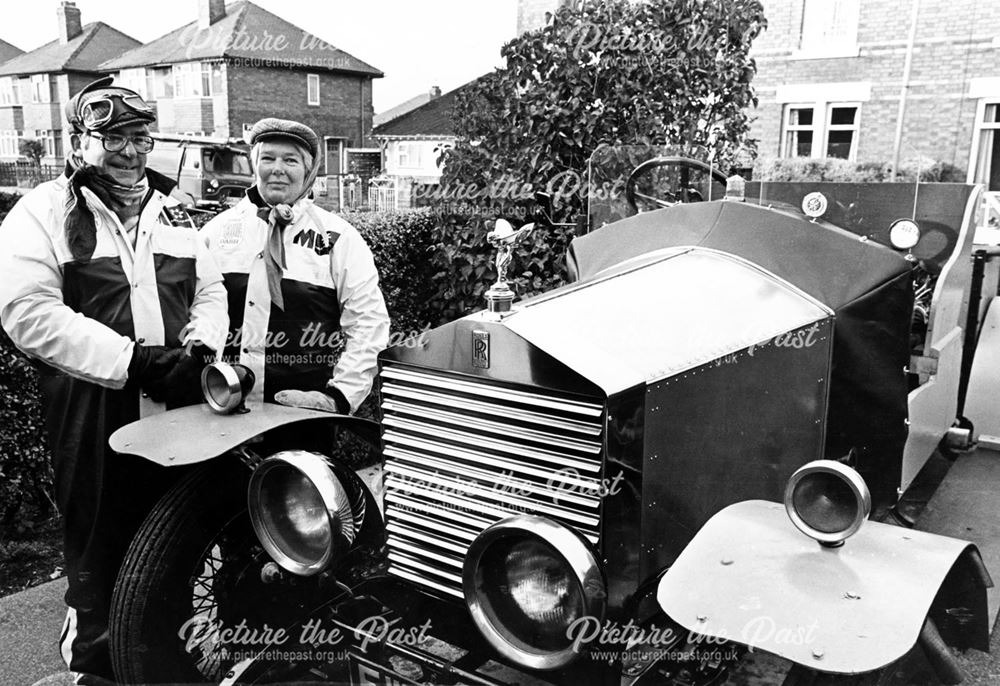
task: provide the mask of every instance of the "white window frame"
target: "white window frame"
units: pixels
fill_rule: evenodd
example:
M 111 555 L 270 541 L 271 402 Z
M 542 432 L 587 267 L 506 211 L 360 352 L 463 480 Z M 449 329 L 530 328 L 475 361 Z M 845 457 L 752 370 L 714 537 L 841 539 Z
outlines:
M 817 103 L 788 103 L 783 107 L 780 143 L 780 156 L 786 158 L 799 157 L 799 155 L 790 154 L 788 141 L 790 133 L 809 131 L 813 132 L 810 157 L 815 156 L 811 154 L 816 150 L 817 141 L 821 136 L 821 130 L 817 126 L 819 117 Z M 813 121 L 810 125 L 790 124 L 792 110 L 801 110 L 810 108 L 813 112 Z
M 397 169 L 405 169 L 412 170 L 421 168 L 422 160 L 422 143 L 418 141 L 413 141 L 405 142 L 401 141 L 396 144 L 396 165 Z
M 32 103 L 51 103 L 51 92 L 49 78 L 48 74 L 36 74 L 30 76 L 30 91 Z
M 986 122 L 985 118 L 988 106 L 996 106 L 1000 111 L 1000 95 L 990 97 L 981 97 L 977 105 L 977 110 L 967 178 L 967 183 L 980 183 L 988 185 L 989 179 L 979 178 L 979 168 L 983 162 L 980 158 L 979 151 L 982 144 L 984 131 L 993 132 L 993 136 L 1000 136 L 1000 122 Z M 999 160 L 993 163 L 1000 163 Z
M 860 103 L 854 102 L 827 102 L 822 139 L 822 147 L 823 157 L 830 157 L 828 153 L 830 142 L 830 132 L 835 131 L 853 131 L 849 153 L 846 159 L 850 161 L 856 160 L 860 128 L 859 124 L 861 108 Z M 832 124 L 832 112 L 833 108 L 851 108 L 855 110 L 853 124 Z
M 2 130 L 0 133 L 0 156 L 7 157 L 20 157 L 19 142 L 21 138 L 21 131 L 15 130 Z
M 841 101 L 831 102 L 822 101 L 818 102 L 790 102 L 784 104 L 781 123 L 779 156 L 783 158 L 798 157 L 788 154 L 788 132 L 811 130 L 813 135 L 810 158 L 843 159 L 831 157 L 827 154 L 831 131 L 853 131 L 849 155 L 846 159 L 850 161 L 856 160 L 860 132 L 861 102 L 855 101 Z M 813 121 L 811 125 L 789 125 L 790 113 L 793 109 L 813 109 Z M 855 115 L 853 124 L 831 124 L 833 108 L 855 108 Z
M 13 77 L 0 77 L 0 105 L 20 105 L 19 90 Z
M 148 99 L 145 68 L 135 68 L 123 69 L 119 74 L 118 80 L 121 86 L 135 91 L 141 95 L 144 99 Z
M 860 0 L 803 0 L 798 50 L 793 51 L 792 59 L 815 59 L 859 56 L 859 49 L 857 39 L 860 16 Z
M 320 106 L 320 79 L 318 74 L 307 74 L 307 104 L 311 106 Z
M 199 61 L 197 62 L 189 62 L 177 63 L 172 66 L 171 75 L 174 88 L 174 98 L 187 98 L 210 97 L 215 94 L 212 84 L 212 61 Z

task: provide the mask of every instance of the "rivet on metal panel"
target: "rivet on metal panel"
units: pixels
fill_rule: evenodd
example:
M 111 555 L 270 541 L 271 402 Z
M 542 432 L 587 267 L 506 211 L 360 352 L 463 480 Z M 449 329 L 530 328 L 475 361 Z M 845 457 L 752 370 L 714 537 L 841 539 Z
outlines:
M 815 659 L 819 660 L 823 659 L 824 655 L 824 651 L 819 648 L 817 648 L 812 651 L 812 655 Z

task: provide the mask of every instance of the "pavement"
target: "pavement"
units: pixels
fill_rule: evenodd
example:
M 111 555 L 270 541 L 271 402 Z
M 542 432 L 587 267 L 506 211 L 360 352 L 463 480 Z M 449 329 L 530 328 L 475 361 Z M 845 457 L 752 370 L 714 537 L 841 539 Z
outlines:
M 66 610 L 63 598 L 66 591 L 66 579 L 62 578 L 0 599 L 0 686 L 61 686 L 73 683 L 59 653 L 57 645 Z

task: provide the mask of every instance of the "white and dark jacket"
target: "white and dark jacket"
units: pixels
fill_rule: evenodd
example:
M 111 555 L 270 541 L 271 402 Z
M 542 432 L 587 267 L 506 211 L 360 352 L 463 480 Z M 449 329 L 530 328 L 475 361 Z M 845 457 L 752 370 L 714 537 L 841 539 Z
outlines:
M 226 296 L 219 269 L 175 199 L 169 196 L 169 180 L 149 172 L 152 191 L 139 214 L 134 248 L 117 217 L 86 186 L 81 190 L 94 216 L 97 244 L 89 259 L 75 260 L 66 241 L 64 222 L 68 180 L 65 175 L 36 187 L 13 207 L 0 228 L 0 321 L 16 346 L 57 373 L 110 389 L 122 389 L 126 383 L 129 364 L 135 344 L 177 346 L 198 340 L 214 350 L 220 350 L 228 327 Z M 140 398 L 140 415 L 162 410 L 164 405 Z
M 311 199 L 302 199 L 293 206 L 293 220 L 284 228 L 282 237 L 286 264 L 281 283 L 284 308 L 272 307 L 268 285 L 265 252 L 268 228 L 254 188 L 247 195 L 257 198 L 257 205 L 247 197 L 208 223 L 201 231 L 222 272 L 229 295 L 230 333 L 223 358 L 245 364 L 258 378 L 250 402 L 271 401 L 280 390 L 323 391 L 344 397 L 353 413 L 369 393 L 377 370 L 377 355 L 388 343 L 389 321 L 371 251 L 357 230 L 344 220 L 314 205 Z

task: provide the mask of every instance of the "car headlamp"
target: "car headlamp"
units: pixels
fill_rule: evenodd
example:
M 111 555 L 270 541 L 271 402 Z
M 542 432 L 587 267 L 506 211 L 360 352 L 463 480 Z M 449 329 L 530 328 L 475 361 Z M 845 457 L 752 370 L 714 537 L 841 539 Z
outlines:
M 310 576 L 321 572 L 350 549 L 360 526 L 360 517 L 355 517 L 348 491 L 328 465 L 325 457 L 316 453 L 294 450 L 279 452 L 262 461 L 251 477 L 248 492 L 248 503 L 252 525 L 262 545 L 275 562 L 294 575 Z
M 487 528 L 470 546 L 463 566 L 463 591 L 472 619 L 486 640 L 500 653 L 518 665 L 534 669 L 556 669 L 573 661 L 578 655 L 572 632 L 573 623 L 584 617 L 602 620 L 606 603 L 606 588 L 603 574 L 595 556 L 586 540 L 567 527 L 546 518 L 524 515 L 506 519 Z
M 917 223 L 910 219 L 899 219 L 890 226 L 889 235 L 891 245 L 898 250 L 909 250 L 916 246 L 919 241 L 921 236 L 921 232 Z
M 871 496 L 864 479 L 852 468 L 833 460 L 816 460 L 801 467 L 791 476 L 785 489 L 784 502 L 788 515 L 797 528 L 810 537 L 827 546 L 838 546 L 859 530 L 871 511 Z
M 248 367 L 238 364 L 232 365 L 225 362 L 215 362 L 205 366 L 201 374 L 201 385 L 203 396 L 212 410 L 220 414 L 243 413 L 248 412 L 245 406 L 245 401 L 255 382 L 255 375 Z

